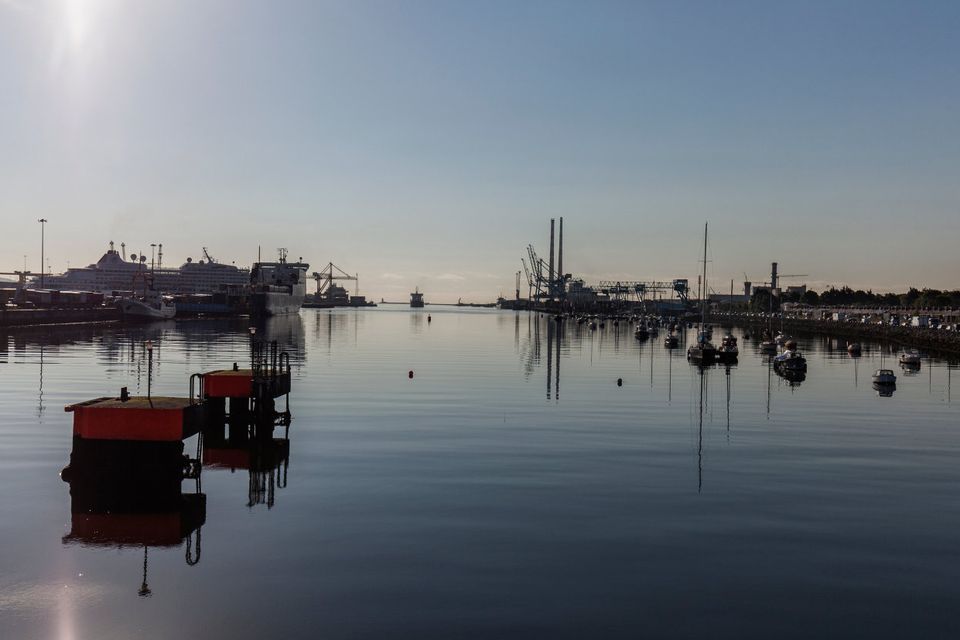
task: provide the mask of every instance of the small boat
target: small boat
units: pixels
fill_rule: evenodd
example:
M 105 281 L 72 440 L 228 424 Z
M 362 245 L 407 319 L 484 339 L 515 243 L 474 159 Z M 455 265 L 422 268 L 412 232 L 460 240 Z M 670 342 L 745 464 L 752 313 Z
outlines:
M 687 359 L 698 364 L 711 364 L 717 359 L 717 351 L 715 347 L 707 338 L 705 334 L 699 333 L 696 344 L 689 346 L 687 353 Z
M 777 345 L 784 345 L 792 339 L 788 336 L 781 332 L 776 335 L 774 340 Z
M 588 325 L 590 330 L 592 331 L 597 329 L 597 325 L 596 321 L 591 320 Z
M 634 333 L 636 340 L 645 340 L 649 338 L 649 332 L 647 328 L 642 324 L 637 327 Z
M 672 349 L 678 347 L 678 336 L 671 334 L 665 338 L 664 342 L 664 346 L 669 349 Z
M 872 380 L 875 385 L 894 385 L 896 382 L 896 376 L 892 370 L 888 369 L 877 369 L 872 377 Z
M 776 372 L 783 374 L 790 374 L 805 373 L 807 369 L 806 360 L 798 350 L 796 344 L 792 339 L 786 343 L 784 352 L 774 358 L 773 365 Z
M 158 294 L 149 294 L 140 298 L 123 298 L 118 302 L 118 306 L 124 317 L 131 319 L 156 320 L 172 319 L 176 313 L 176 306 L 170 299 Z
M 850 343 L 847 347 L 848 354 L 852 356 L 860 356 L 862 352 L 862 346 L 858 343 Z
M 722 362 L 737 362 L 739 351 L 738 349 L 737 338 L 730 333 L 727 333 L 722 339 L 721 344 L 717 352 L 718 359 Z
M 899 361 L 901 365 L 912 367 L 919 367 L 921 363 L 921 356 L 916 350 L 913 350 L 899 354 Z
M 772 340 L 766 340 L 760 343 L 760 351 L 768 353 L 773 353 L 777 351 L 777 344 Z

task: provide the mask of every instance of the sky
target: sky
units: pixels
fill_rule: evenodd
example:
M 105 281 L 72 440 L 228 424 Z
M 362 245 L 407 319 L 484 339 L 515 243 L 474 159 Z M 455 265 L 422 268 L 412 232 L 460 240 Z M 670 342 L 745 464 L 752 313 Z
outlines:
M 587 281 L 697 278 L 704 221 L 710 221 L 709 278 L 717 291 L 767 279 L 772 261 L 817 289 L 833 284 L 900 292 L 910 286 L 960 288 L 960 2 L 737 2 L 386 1 L 310 2 L 58 0 L 0 0 L 0 270 L 40 269 L 40 218 L 47 218 L 45 252 L 54 273 L 95 261 L 112 240 L 138 253 L 162 242 L 167 265 L 208 250 L 217 260 L 245 265 L 284 246 L 318 270 L 329 261 L 358 276 L 361 295 L 403 301 L 416 286 L 432 301 L 491 301 L 501 292 L 510 297 L 527 243 L 548 254 L 549 218 L 564 216 L 566 271 Z

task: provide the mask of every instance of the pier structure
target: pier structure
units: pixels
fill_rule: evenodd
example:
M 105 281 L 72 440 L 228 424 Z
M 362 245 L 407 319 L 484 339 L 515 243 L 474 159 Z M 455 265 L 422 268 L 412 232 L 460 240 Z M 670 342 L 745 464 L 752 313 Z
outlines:
M 148 548 L 186 546 L 186 564 L 195 565 L 200 559 L 200 530 L 206 519 L 206 496 L 199 490 L 202 466 L 225 466 L 245 468 L 250 472 L 249 506 L 260 504 L 273 505 L 275 489 L 285 487 L 288 456 L 290 371 L 288 354 L 279 350 L 276 342 L 264 343 L 251 331 L 251 367 L 242 370 L 238 366 L 191 375 L 187 397 L 152 396 L 148 377 L 147 395 L 133 397 L 123 387 L 118 397 L 101 397 L 65 406 L 65 411 L 73 413 L 73 444 L 68 465 L 60 475 L 71 487 L 71 528 L 62 543 L 112 547 L 143 546 L 143 576 L 139 596 L 151 595 L 147 580 Z M 196 458 L 184 454 L 186 441 L 196 436 Z M 195 491 L 184 493 L 181 485 L 184 479 L 195 479 Z M 276 399 L 286 396 L 286 410 L 276 411 Z M 286 428 L 283 439 L 272 437 L 278 424 Z

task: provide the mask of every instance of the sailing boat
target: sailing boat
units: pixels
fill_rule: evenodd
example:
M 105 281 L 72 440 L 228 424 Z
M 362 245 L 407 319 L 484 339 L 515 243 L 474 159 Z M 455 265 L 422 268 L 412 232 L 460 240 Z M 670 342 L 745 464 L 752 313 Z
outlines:
M 708 223 L 705 223 L 704 234 L 703 279 L 703 289 L 704 295 L 701 296 L 701 320 L 696 342 L 688 348 L 687 357 L 689 361 L 702 365 L 712 364 L 716 360 L 717 351 L 713 344 L 709 342 L 709 336 L 707 332 L 706 322 L 708 291 L 706 272 L 707 258 L 707 239 Z
M 885 396 L 890 396 L 895 388 L 896 382 L 896 376 L 892 370 L 883 368 L 885 345 L 881 345 L 880 351 L 881 355 L 880 368 L 876 370 L 872 377 L 873 385 L 874 389 L 878 391 Z

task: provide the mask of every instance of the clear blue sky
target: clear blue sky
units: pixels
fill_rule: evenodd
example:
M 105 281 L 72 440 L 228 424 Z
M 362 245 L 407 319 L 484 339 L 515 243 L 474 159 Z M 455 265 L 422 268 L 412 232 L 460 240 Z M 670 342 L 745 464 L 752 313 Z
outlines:
M 218 259 L 245 264 L 281 245 L 319 267 L 330 260 L 361 276 L 361 294 L 398 299 L 418 285 L 429 300 L 488 299 L 513 289 L 513 276 L 528 241 L 546 255 L 549 216 L 565 216 L 567 269 L 588 279 L 696 277 L 702 222 L 711 221 L 711 277 L 726 291 L 730 278 L 762 280 L 776 258 L 784 273 L 806 273 L 813 284 L 842 283 L 888 291 L 915 284 L 960 288 L 960 2 L 424 2 L 59 1 L 0 0 L 0 270 L 39 265 L 39 217 L 47 217 L 47 250 L 54 271 L 94 261 L 110 239 L 136 250 L 162 241 L 170 264 L 209 248 Z

